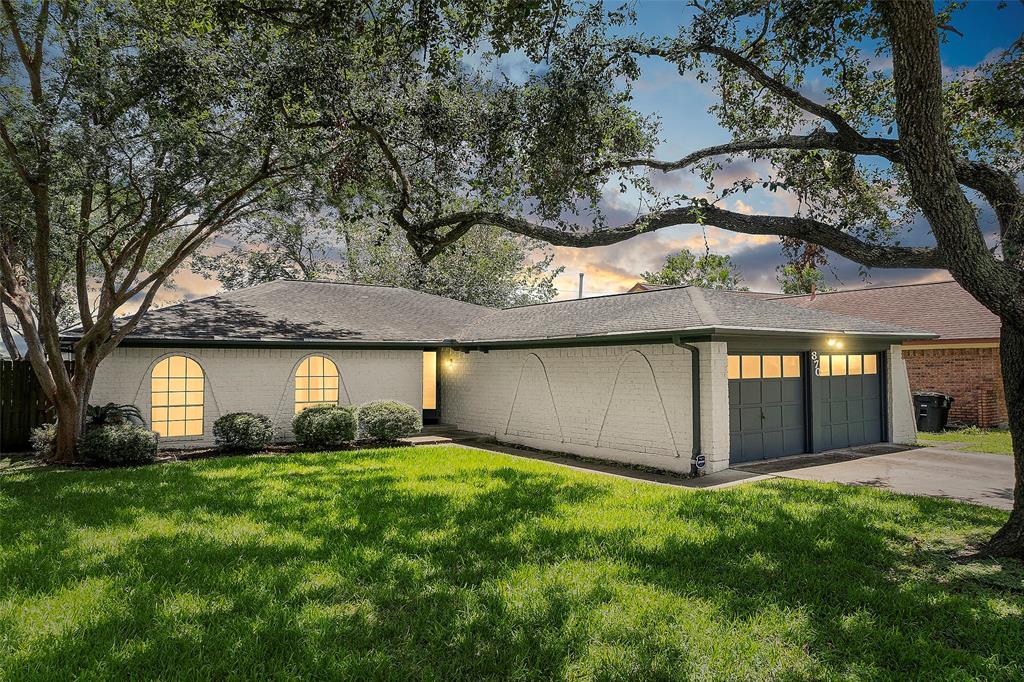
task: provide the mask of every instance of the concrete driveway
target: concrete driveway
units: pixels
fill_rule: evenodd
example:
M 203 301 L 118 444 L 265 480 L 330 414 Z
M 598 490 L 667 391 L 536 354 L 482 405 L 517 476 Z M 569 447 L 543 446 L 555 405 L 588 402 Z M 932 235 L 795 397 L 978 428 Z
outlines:
M 738 467 L 736 472 L 756 478 L 775 476 L 794 479 L 871 486 L 908 494 L 946 498 L 1008 510 L 1012 508 L 1013 461 L 1011 456 L 961 451 L 940 447 L 929 447 L 895 451 L 893 446 L 878 445 L 848 450 L 841 450 L 814 456 L 796 457 Z

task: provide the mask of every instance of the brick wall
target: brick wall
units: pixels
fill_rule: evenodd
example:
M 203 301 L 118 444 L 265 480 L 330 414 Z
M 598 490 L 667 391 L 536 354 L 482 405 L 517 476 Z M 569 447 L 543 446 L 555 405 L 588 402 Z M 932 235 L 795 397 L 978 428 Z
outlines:
M 441 357 L 440 417 L 443 422 L 527 446 L 688 472 L 692 453 L 691 356 L 687 350 L 670 344 L 503 350 L 465 353 L 444 350 Z M 708 459 L 708 471 L 726 468 L 728 459 L 728 416 L 725 343 L 701 343 L 702 401 L 702 450 Z
M 212 443 L 212 424 L 222 414 L 239 411 L 264 413 L 274 421 L 278 440 L 288 441 L 294 438 L 290 428 L 294 412 L 294 375 L 300 360 L 311 355 L 321 355 L 333 359 L 339 370 L 339 403 L 358 404 L 378 399 L 395 399 L 420 408 L 422 401 L 422 352 L 406 350 L 320 350 L 205 348 L 183 350 L 164 348 L 117 348 L 99 367 L 90 402 L 95 405 L 110 402 L 136 404 L 148 420 L 151 406 L 150 378 L 153 367 L 160 359 L 173 354 L 189 356 L 199 363 L 205 373 L 204 427 L 202 436 L 161 438 L 161 444 L 170 447 L 206 446 Z
M 911 346 L 904 346 L 903 351 L 907 366 L 912 391 L 937 391 L 951 395 L 954 399 L 949 417 L 950 421 L 989 427 L 1004 425 L 1008 419 L 1001 377 L 1001 368 L 997 347 L 979 348 L 915 349 Z

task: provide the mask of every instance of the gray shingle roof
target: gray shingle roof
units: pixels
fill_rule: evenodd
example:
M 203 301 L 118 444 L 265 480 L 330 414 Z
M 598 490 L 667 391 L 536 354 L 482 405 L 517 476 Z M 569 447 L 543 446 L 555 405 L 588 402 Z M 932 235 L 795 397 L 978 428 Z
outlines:
M 753 298 L 742 293 L 687 287 L 670 287 L 637 293 L 611 295 L 498 310 L 401 288 L 338 283 L 281 280 L 151 311 L 128 337 L 129 342 L 215 341 L 226 342 L 438 343 L 451 340 L 468 344 L 577 339 L 637 334 L 700 333 L 739 331 L 875 334 L 909 338 L 934 336 L 896 325 Z
M 460 328 L 491 309 L 447 298 L 401 288 L 312 281 L 279 280 L 248 288 L 224 293 L 152 311 L 128 337 L 133 340 L 148 339 L 335 341 L 362 342 L 404 342 L 437 341 L 453 338 Z
M 780 296 L 772 300 L 809 309 L 861 316 L 897 325 L 908 325 L 934 332 L 943 340 L 998 339 L 1000 335 L 1000 319 L 975 299 L 955 281 L 944 281 L 855 289 L 817 294 L 813 299 L 809 296 Z
M 901 326 L 824 311 L 816 311 L 751 297 L 741 292 L 713 290 L 690 286 L 660 288 L 648 291 L 557 302 L 496 311 L 471 322 L 458 336 L 459 341 L 467 343 L 501 341 L 558 339 L 644 333 L 704 330 L 737 331 L 788 331 L 798 333 L 854 333 L 899 336 L 932 336 L 928 333 Z

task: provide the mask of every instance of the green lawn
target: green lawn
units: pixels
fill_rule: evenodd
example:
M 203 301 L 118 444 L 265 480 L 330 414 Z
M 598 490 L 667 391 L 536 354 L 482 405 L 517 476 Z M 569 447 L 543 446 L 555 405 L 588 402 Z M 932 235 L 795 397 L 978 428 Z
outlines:
M 776 481 L 718 491 L 698 491 L 631 482 L 491 453 L 454 448 L 420 448 L 268 457 L 228 458 L 107 471 L 18 471 L 0 475 L 0 679 L 316 677 L 320 678 L 461 679 L 1020 679 L 1024 672 L 1024 570 L 1019 563 L 952 562 L 951 553 L 992 533 L 1006 517 L 1005 512 L 938 500 L 897 496 L 869 488 Z
M 1013 455 L 1010 431 L 1006 430 L 986 430 L 975 427 L 969 427 L 964 429 L 947 431 L 938 433 L 930 432 L 919 432 L 919 438 L 923 441 L 935 441 L 968 443 L 968 446 L 960 449 L 979 452 Z

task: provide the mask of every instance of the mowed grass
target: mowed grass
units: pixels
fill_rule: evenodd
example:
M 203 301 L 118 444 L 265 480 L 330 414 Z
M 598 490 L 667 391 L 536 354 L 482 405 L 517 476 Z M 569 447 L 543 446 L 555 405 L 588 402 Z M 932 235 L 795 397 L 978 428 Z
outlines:
M 973 427 L 963 429 L 940 432 L 919 432 L 919 438 L 923 441 L 933 441 L 967 443 L 968 445 L 959 449 L 970 451 L 1013 455 L 1011 433 L 1007 430 L 987 430 Z
M 1024 672 L 1024 574 L 1019 563 L 953 562 L 955 550 L 989 535 L 1006 517 L 1005 512 L 938 500 L 898 496 L 868 489 L 781 480 L 709 492 L 631 482 L 487 452 L 439 447 L 209 460 L 105 471 L 19 471 L 0 476 L 0 679 L 200 679 L 313 677 L 331 679 L 1020 679 Z

